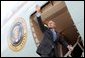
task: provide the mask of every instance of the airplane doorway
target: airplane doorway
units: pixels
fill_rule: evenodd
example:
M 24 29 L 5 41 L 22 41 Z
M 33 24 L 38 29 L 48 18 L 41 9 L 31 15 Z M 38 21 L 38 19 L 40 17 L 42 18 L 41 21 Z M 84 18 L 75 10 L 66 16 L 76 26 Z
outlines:
M 64 35 L 65 40 L 69 43 L 67 44 L 71 44 L 74 48 L 73 52 L 69 53 L 71 52 L 69 51 L 65 48 L 59 44 L 58 48 L 60 49 L 56 51 L 60 52 L 58 53 L 59 55 L 59 57 L 71 57 L 74 56 L 74 57 L 78 56 L 76 57 L 80 56 L 78 57 L 82 56 L 83 49 L 84 49 L 82 44 L 81 37 L 73 21 L 67 8 L 65 2 L 61 1 L 51 1 L 53 2 L 48 2 L 44 5 L 41 7 L 42 12 L 41 17 L 42 15 L 42 20 L 46 25 L 50 19 L 51 20 L 52 20 L 56 22 L 56 31 L 58 31 L 63 37 Z M 36 20 L 35 15 L 36 12 L 34 12 L 30 17 L 31 21 L 30 19 L 32 30 L 33 35 L 36 45 L 37 46 L 38 46 L 40 42 L 41 41 L 43 36 L 42 32 L 41 32 Z M 78 51 L 79 50 L 81 51 Z

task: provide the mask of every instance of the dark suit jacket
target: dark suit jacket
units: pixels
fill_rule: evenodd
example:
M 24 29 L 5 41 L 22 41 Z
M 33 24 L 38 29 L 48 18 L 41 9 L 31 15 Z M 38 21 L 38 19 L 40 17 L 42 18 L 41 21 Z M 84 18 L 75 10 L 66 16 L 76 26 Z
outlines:
M 44 35 L 42 40 L 39 46 L 38 47 L 36 52 L 40 55 L 48 55 L 52 50 L 58 42 L 62 44 L 63 44 L 66 48 L 68 44 L 64 41 L 64 38 L 63 40 L 61 36 L 57 31 L 56 33 L 57 37 L 57 41 L 56 39 L 54 43 L 53 38 L 52 30 L 51 32 L 50 29 L 44 26 L 43 22 L 42 24 L 41 16 L 37 17 L 37 20 L 40 28 Z

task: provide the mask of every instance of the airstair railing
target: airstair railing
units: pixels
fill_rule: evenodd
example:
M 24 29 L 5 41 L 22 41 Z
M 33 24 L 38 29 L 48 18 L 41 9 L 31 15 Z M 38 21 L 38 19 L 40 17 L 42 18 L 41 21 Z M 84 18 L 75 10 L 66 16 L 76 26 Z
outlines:
M 77 45 L 80 47 L 83 52 L 82 53 L 81 57 L 84 57 L 84 48 L 80 45 L 79 41 L 80 39 L 80 35 L 79 35 L 77 40 L 75 44 L 73 46 L 73 50 L 72 51 L 68 51 L 64 56 L 65 57 L 70 56 L 68 57 L 72 57 L 71 54 L 74 49 L 76 46 Z

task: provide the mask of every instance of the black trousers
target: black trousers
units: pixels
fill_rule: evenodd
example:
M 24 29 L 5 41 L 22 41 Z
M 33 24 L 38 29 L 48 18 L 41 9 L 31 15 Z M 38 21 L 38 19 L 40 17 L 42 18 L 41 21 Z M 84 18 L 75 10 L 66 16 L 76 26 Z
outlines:
M 51 52 L 49 53 L 51 54 L 45 55 L 44 54 L 40 56 L 43 57 L 56 57 L 54 47 Z

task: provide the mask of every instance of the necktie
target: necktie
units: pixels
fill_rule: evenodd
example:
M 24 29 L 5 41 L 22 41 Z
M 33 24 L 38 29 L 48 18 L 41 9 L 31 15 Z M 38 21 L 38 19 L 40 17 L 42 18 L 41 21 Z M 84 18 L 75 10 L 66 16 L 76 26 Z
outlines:
M 57 38 L 57 36 L 55 30 L 52 30 L 53 36 L 53 40 L 54 42 Z

